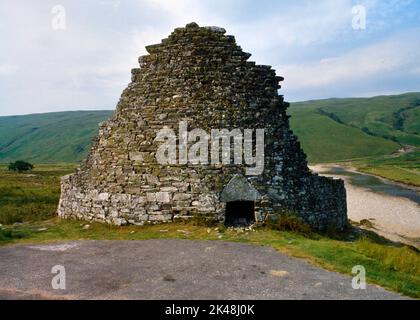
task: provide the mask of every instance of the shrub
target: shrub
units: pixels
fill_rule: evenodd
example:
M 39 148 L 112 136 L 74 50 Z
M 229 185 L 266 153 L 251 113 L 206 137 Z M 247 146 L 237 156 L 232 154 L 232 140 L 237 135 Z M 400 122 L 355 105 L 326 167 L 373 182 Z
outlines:
M 291 213 L 287 212 L 288 213 L 280 213 L 274 217 L 268 218 L 265 224 L 269 228 L 274 230 L 295 232 L 306 235 L 311 235 L 312 231 L 311 227 L 300 218 L 295 215 Z
M 2 242 L 6 242 L 10 241 L 14 239 L 19 239 L 23 238 L 27 235 L 25 232 L 14 230 L 4 229 L 0 227 L 0 243 Z
M 19 160 L 9 164 L 8 168 L 10 171 L 14 171 L 21 172 L 32 170 L 34 167 L 32 164 L 24 161 Z

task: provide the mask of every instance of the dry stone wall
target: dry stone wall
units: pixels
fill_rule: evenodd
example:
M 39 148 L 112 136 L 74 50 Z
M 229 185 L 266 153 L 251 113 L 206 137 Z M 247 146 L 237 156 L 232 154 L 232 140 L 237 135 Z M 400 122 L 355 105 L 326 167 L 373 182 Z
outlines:
M 100 221 L 118 225 L 162 221 L 171 221 L 177 218 L 188 218 L 194 215 L 201 215 L 223 221 L 225 217 L 226 200 L 222 196 L 226 186 L 234 179 L 229 188 L 224 194 L 229 194 L 230 200 L 245 200 L 249 195 L 239 191 L 235 197 L 234 187 L 244 190 L 251 190 L 255 195 L 255 210 L 256 220 L 264 220 L 268 215 L 286 211 L 293 211 L 317 229 L 343 228 L 347 223 L 346 196 L 343 181 L 326 178 L 311 173 L 307 166 L 306 157 L 290 128 L 286 110 L 289 105 L 278 92 L 282 79 L 270 66 L 258 65 L 248 60 L 251 55 L 245 52 L 237 45 L 233 36 L 225 35 L 225 30 L 217 27 L 201 27 L 192 23 L 183 28 L 178 28 L 159 44 L 146 47 L 149 54 L 139 58 L 140 68 L 132 69 L 132 81 L 123 92 L 113 117 L 101 125 L 88 157 L 74 174 L 64 177 L 61 184 L 62 191 L 58 211 L 60 217 Z M 212 129 L 265 129 L 264 170 L 261 175 L 245 177 L 244 165 L 224 165 L 183 164 L 161 165 L 156 159 L 156 153 L 160 143 L 156 138 L 157 132 L 165 127 L 178 131 L 179 121 L 187 121 L 189 130 L 200 128 L 208 132 Z

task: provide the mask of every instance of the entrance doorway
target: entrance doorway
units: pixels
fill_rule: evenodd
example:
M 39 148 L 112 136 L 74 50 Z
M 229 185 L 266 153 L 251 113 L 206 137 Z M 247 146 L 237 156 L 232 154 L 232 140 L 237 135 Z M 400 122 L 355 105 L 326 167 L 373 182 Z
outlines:
M 232 202 L 226 202 L 225 222 L 226 227 L 242 227 L 252 225 L 255 221 L 255 205 L 254 201 L 234 201 Z

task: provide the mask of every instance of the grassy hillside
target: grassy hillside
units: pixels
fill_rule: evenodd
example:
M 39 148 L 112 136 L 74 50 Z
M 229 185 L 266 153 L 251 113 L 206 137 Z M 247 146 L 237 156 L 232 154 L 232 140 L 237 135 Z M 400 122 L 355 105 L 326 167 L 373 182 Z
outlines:
M 409 93 L 404 95 L 394 96 L 383 96 L 366 99 L 349 99 L 331 100 L 327 102 L 318 101 L 318 103 L 323 111 L 329 116 L 334 118 L 348 125 L 361 129 L 369 134 L 396 141 L 402 144 L 410 145 L 420 147 L 420 93 Z
M 420 93 L 411 93 L 397 96 L 385 96 L 370 98 L 332 99 L 293 103 L 289 111 L 291 118 L 291 126 L 301 142 L 304 150 L 307 154 L 310 162 L 328 162 L 361 158 L 382 156 L 395 152 L 403 145 L 410 145 L 420 147 Z M 0 117 L 0 164 L 21 159 L 36 163 L 46 163 L 77 162 L 85 158 L 89 149 L 92 137 L 97 133 L 98 123 L 104 121 L 112 115 L 113 111 L 75 111 L 18 116 Z
M 111 116 L 114 111 L 75 111 L 73 112 L 63 112 L 14 116 L 0 117 L 0 162 L 7 162 L 21 159 L 37 163 L 77 162 L 86 157 L 92 138 L 98 131 L 98 124 Z
M 409 93 L 396 96 L 383 96 L 370 98 L 332 99 L 293 103 L 289 111 L 291 118 L 291 124 L 311 162 L 330 162 L 348 160 L 353 160 L 351 164 L 361 171 L 373 174 L 396 181 L 417 186 L 420 186 L 420 134 L 420 93 Z M 402 146 L 411 153 L 396 153 Z
M 420 148 L 420 93 L 410 93 L 396 96 L 382 96 L 370 98 L 331 99 L 294 103 L 290 109 L 291 123 L 293 129 L 300 139 L 304 149 L 312 162 L 318 162 L 340 160 L 381 155 L 387 154 L 397 150 L 399 145 L 411 145 Z
M 318 105 L 314 105 L 310 102 L 293 104 L 289 111 L 291 118 L 291 126 L 294 132 L 298 137 L 304 150 L 308 156 L 309 161 L 314 163 L 335 161 L 382 155 L 392 153 L 399 149 L 398 143 L 379 137 L 369 135 L 361 130 L 344 124 L 339 123 L 323 115 L 318 112 Z

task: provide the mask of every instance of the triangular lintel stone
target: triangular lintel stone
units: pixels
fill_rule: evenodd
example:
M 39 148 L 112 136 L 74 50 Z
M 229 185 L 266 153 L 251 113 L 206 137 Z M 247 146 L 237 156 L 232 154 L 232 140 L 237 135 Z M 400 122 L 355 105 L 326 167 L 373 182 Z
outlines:
M 260 194 L 249 182 L 247 178 L 239 174 L 235 174 L 232 178 L 222 191 L 221 196 L 221 202 L 247 201 L 255 201 L 261 198 Z

